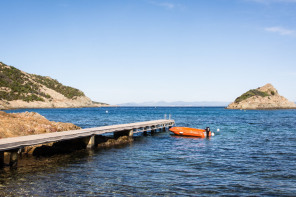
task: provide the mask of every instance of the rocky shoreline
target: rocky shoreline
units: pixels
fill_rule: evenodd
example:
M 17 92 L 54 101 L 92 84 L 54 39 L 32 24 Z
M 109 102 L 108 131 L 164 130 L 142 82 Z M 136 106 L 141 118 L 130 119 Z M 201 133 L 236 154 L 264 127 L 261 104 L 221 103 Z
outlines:
M 20 109 L 29 109 L 48 108 L 78 108 L 97 107 L 111 107 L 111 105 L 105 104 L 99 104 L 92 101 L 89 98 L 85 97 L 80 97 L 74 100 L 70 99 L 66 99 L 58 101 L 52 101 L 44 102 L 40 101 L 26 102 L 21 100 L 9 101 L 11 102 L 5 101 L 1 101 L 0 99 L 0 110 Z

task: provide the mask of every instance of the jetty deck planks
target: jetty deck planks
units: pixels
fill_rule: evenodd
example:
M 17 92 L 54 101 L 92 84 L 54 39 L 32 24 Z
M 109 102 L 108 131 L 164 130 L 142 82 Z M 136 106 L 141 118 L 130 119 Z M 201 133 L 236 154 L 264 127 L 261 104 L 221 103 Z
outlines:
M 169 120 L 163 119 L 161 120 L 155 120 L 151 121 L 139 122 L 127 124 L 123 124 L 107 126 L 103 126 L 99 127 L 82 129 L 78 130 L 65 131 L 61 132 L 49 133 L 33 135 L 24 136 L 0 139 L 0 151 L 6 151 L 14 149 L 22 148 L 22 147 L 40 144 L 53 142 L 85 137 L 104 134 L 109 133 L 114 133 L 122 131 L 131 130 L 135 130 L 134 133 L 142 132 L 144 131 L 156 129 L 169 127 L 175 124 L 175 120 Z

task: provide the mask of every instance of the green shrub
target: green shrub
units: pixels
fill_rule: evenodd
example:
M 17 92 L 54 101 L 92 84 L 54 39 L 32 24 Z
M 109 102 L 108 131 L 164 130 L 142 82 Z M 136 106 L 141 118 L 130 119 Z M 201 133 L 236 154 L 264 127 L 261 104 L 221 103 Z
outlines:
M 253 90 L 250 90 L 247 92 L 241 95 L 240 97 L 236 98 L 235 103 L 238 103 L 251 97 L 256 96 L 262 96 L 260 97 L 271 96 L 268 93 L 260 91 L 256 89 L 251 89 Z
M 48 94 L 46 94 L 40 91 L 41 85 L 43 85 L 60 93 L 66 97 L 70 99 L 81 96 L 85 96 L 83 92 L 77 89 L 67 86 L 63 85 L 56 80 L 38 75 L 26 75 L 20 70 L 12 66 L 8 67 L 4 64 L 0 62 L 0 87 L 7 87 L 11 89 L 11 92 L 0 91 L 0 100 L 6 100 L 10 101 L 15 100 L 23 100 L 27 102 L 36 101 L 44 101 L 44 98 L 51 99 L 52 97 Z M 36 82 L 35 84 L 32 80 Z
M 48 88 L 52 89 L 60 93 L 66 97 L 70 99 L 73 99 L 74 97 L 85 96 L 83 92 L 75 88 L 69 87 L 70 86 L 65 86 L 58 82 L 57 80 L 46 77 L 45 77 L 38 75 L 34 75 L 36 82 L 37 82 L 47 87 Z

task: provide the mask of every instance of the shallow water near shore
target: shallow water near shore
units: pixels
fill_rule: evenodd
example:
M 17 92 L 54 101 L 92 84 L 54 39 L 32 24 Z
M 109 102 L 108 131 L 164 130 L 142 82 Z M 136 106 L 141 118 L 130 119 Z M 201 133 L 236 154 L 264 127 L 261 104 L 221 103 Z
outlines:
M 207 139 L 203 139 L 173 136 L 168 132 L 157 133 L 152 136 L 136 136 L 134 142 L 125 146 L 107 149 L 82 150 L 66 155 L 61 155 L 45 158 L 23 158 L 20 162 L 17 170 L 3 169 L 0 173 L 0 196 L 143 196 L 155 196 L 159 195 L 172 196 L 227 196 L 231 195 L 240 196 L 296 196 L 296 110 L 279 110 L 259 111 L 227 110 L 223 108 L 173 107 L 113 107 L 109 108 L 55 109 L 34 109 L 12 110 L 6 112 L 12 112 L 35 111 L 52 121 L 70 122 L 84 128 L 152 120 L 163 119 L 165 114 L 170 114 L 178 126 L 201 128 L 209 126 L 216 136 Z M 215 131 L 220 128 L 220 132 Z

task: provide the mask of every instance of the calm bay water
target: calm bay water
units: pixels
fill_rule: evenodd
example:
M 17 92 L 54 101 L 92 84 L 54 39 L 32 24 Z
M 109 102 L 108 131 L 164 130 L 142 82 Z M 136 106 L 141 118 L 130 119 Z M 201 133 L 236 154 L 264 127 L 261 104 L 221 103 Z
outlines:
M 132 144 L 121 147 L 102 150 L 86 150 L 78 151 L 68 155 L 60 155 L 47 158 L 25 158 L 20 161 L 19 168 L 13 171 L 6 169 L 0 171 L 0 196 L 158 196 L 232 196 L 296 196 L 296 110 L 245 111 L 235 110 L 227 110 L 223 108 L 155 107 L 115 107 L 113 108 L 55 109 L 11 110 L 7 112 L 36 111 L 52 121 L 71 122 L 83 128 L 152 120 L 164 118 L 164 114 L 170 114 L 178 126 L 202 128 L 209 126 L 215 133 L 214 137 L 208 139 L 188 138 L 173 136 L 167 132 L 145 137 L 137 136 Z M 221 132 L 215 132 L 219 128 Z

